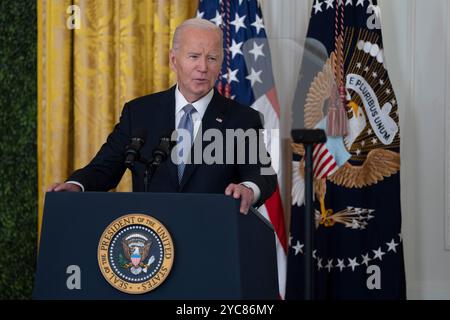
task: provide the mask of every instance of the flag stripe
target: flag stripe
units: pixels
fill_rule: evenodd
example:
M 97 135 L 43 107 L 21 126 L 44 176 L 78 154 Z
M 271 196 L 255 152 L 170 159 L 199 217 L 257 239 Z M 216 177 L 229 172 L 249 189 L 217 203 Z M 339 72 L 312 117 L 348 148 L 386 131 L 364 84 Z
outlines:
M 280 210 L 282 213 L 282 205 L 281 198 L 278 185 L 276 190 L 268 200 L 264 204 L 268 212 L 269 217 L 271 222 L 274 227 L 277 236 L 285 252 L 287 252 L 287 245 L 285 228 L 284 223 L 284 216 L 279 214 Z
M 331 154 L 328 153 L 327 156 L 322 158 L 321 161 L 317 167 L 316 172 L 317 175 L 321 175 L 322 173 L 326 172 L 330 165 L 335 164 L 334 158 L 333 158 Z

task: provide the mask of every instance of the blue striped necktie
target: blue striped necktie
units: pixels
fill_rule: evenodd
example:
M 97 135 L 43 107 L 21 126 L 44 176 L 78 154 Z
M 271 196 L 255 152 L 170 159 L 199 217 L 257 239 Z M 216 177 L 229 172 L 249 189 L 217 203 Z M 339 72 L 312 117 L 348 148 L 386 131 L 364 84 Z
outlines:
M 181 146 L 179 143 L 179 158 L 182 159 L 178 167 L 178 180 L 180 184 L 182 179 L 186 164 L 185 161 L 192 145 L 193 141 L 193 125 L 192 114 L 197 111 L 194 106 L 190 104 L 183 107 L 184 114 L 179 122 L 178 129 L 183 129 L 188 131 L 190 136 L 190 140 L 191 144 L 187 146 L 185 141 L 181 141 Z M 184 149 L 186 153 L 184 156 Z

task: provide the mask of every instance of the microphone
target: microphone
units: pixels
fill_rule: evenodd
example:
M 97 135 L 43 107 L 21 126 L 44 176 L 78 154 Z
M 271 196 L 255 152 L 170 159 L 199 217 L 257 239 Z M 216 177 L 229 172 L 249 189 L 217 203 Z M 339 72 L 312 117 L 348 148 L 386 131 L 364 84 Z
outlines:
M 145 129 L 141 128 L 137 128 L 133 133 L 130 144 L 126 146 L 125 151 L 125 166 L 130 169 L 134 168 L 135 161 L 138 161 L 140 158 L 140 154 L 139 152 L 145 142 L 145 139 L 147 135 L 147 131 Z
M 164 161 L 168 158 L 171 150 L 175 143 L 170 139 L 170 134 L 165 134 L 160 138 L 160 142 L 158 146 L 153 150 L 152 155 L 153 159 L 147 163 L 145 167 L 144 178 L 144 192 L 148 192 L 150 182 L 156 170 L 160 165 Z
M 166 160 L 171 150 L 175 143 L 175 142 L 171 141 L 170 135 L 166 134 L 166 135 L 161 136 L 159 145 L 154 149 L 152 154 L 153 158 L 153 165 L 159 166 L 162 162 Z

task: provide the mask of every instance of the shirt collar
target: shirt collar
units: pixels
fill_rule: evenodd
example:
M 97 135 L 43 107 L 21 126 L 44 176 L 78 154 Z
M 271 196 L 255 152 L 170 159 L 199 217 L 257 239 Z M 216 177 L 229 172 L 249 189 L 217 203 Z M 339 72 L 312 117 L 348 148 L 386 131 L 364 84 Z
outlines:
M 175 94 L 176 114 L 182 110 L 185 105 L 189 104 L 193 105 L 196 110 L 199 114 L 202 119 L 204 114 L 205 113 L 208 106 L 212 99 L 214 93 L 214 89 L 212 88 L 205 96 L 198 100 L 192 103 L 189 103 L 185 98 L 181 92 L 179 91 L 178 84 L 177 84 L 175 92 Z

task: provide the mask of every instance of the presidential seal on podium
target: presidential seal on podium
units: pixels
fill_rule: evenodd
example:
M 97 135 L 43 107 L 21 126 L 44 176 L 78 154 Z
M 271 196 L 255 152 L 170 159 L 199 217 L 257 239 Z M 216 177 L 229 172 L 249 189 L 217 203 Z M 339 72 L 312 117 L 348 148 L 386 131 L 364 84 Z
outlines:
M 123 292 L 130 294 L 142 294 L 154 290 L 164 282 L 168 276 L 171 270 L 174 258 L 174 248 L 172 238 L 168 231 L 162 223 L 156 219 L 150 216 L 142 214 L 127 214 L 113 221 L 104 231 L 100 239 L 98 247 L 98 261 L 100 269 L 105 279 L 115 288 Z

